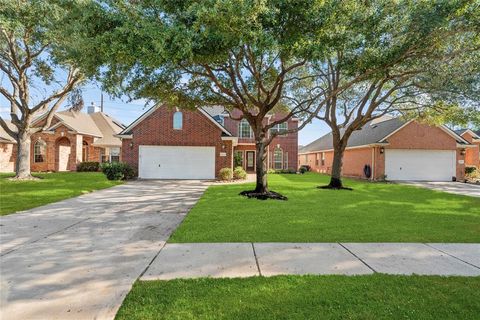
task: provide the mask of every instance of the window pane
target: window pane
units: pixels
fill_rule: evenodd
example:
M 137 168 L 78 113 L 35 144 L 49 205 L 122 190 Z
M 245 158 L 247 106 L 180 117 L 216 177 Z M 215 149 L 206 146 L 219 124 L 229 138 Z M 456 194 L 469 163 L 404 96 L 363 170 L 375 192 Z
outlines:
M 248 122 L 244 119 L 240 121 L 239 128 L 239 136 L 242 138 L 251 138 L 252 136 L 252 131 L 250 126 Z
M 274 169 L 282 169 L 283 167 L 283 154 L 282 149 L 275 149 L 274 154 Z
M 173 129 L 178 130 L 182 129 L 183 123 L 183 116 L 181 112 L 175 112 L 173 118 Z
M 34 148 L 34 162 L 43 162 L 45 161 L 46 151 L 46 143 L 43 141 L 39 140 L 35 143 Z

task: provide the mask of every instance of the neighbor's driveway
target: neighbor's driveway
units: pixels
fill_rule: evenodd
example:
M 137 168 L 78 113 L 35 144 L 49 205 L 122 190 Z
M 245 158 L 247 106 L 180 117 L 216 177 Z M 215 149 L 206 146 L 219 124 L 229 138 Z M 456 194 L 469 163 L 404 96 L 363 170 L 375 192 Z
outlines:
M 476 185 L 472 184 L 457 182 L 437 182 L 415 181 L 402 181 L 401 183 L 422 187 L 435 190 L 451 193 L 470 196 L 480 197 L 480 185 Z
M 111 188 L 0 218 L 0 319 L 113 319 L 122 301 L 134 282 L 146 268 L 162 247 L 170 235 L 201 196 L 209 184 L 196 181 L 139 181 Z

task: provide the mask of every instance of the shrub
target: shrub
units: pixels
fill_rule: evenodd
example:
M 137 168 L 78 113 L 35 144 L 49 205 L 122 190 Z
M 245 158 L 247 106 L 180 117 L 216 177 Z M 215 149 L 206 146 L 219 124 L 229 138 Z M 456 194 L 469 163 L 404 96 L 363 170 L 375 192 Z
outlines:
M 299 172 L 300 171 L 301 173 L 303 169 L 304 171 L 305 172 L 309 172 L 311 169 L 312 168 L 308 165 L 304 165 L 300 166 Z
M 465 174 L 468 175 L 473 175 L 476 171 L 477 170 L 476 167 L 465 167 Z
M 242 180 L 246 179 L 247 175 L 246 171 L 241 167 L 239 166 L 235 168 L 233 172 L 233 177 L 234 179 L 238 179 Z
M 120 162 L 114 162 L 110 163 L 102 163 L 101 168 L 102 172 L 106 175 L 107 179 L 112 180 L 126 180 L 134 178 L 136 174 L 134 170 L 131 166 L 126 163 Z
M 98 162 L 82 162 L 77 165 L 77 171 L 80 172 L 95 172 L 99 171 L 100 167 L 100 163 Z
M 231 168 L 222 168 L 219 172 L 219 179 L 223 181 L 225 181 L 232 180 L 233 176 L 233 173 Z
M 242 155 L 239 153 L 235 153 L 234 156 L 234 166 L 235 168 L 239 166 L 242 166 Z
M 270 169 L 267 170 L 267 174 L 273 174 L 277 173 L 275 170 L 270 168 Z
M 299 169 L 299 171 L 302 175 L 303 174 L 307 172 L 308 172 L 307 168 L 306 168 L 303 166 L 302 165 Z

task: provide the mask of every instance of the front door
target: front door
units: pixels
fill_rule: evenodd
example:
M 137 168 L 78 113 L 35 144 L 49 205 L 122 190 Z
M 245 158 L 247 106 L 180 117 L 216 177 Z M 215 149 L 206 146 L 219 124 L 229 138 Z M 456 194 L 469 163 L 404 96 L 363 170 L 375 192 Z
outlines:
M 246 151 L 246 170 L 249 171 L 254 171 L 255 169 L 255 151 Z

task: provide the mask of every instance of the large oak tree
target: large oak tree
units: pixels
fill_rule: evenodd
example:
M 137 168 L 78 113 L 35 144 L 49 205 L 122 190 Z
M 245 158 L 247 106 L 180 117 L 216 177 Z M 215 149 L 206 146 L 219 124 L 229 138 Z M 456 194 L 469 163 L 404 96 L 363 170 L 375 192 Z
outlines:
M 73 35 L 66 35 L 62 32 L 66 26 L 75 23 L 67 18 L 69 11 L 76 2 L 38 1 L 24 1 L 2 0 L 0 4 L 0 73 L 2 80 L 0 84 L 0 93 L 10 105 L 10 113 L 11 121 L 17 130 L 13 130 L 6 123 L 5 119 L 0 116 L 0 124 L 5 131 L 16 139 L 17 145 L 16 179 L 31 179 L 30 162 L 31 135 L 48 128 L 55 112 L 67 98 L 69 93 L 84 79 L 73 61 L 57 59 L 57 57 L 66 56 L 65 52 L 68 48 L 67 44 Z M 46 120 L 40 125 L 34 125 L 34 121 L 38 116 L 46 114 Z
M 267 147 L 278 134 L 286 134 L 302 128 L 314 117 L 313 103 L 318 111 L 321 107 L 319 85 L 310 73 L 314 71 L 308 60 L 313 42 L 329 41 L 326 35 L 314 39 L 311 30 L 319 33 L 334 27 L 334 2 L 300 1 L 293 3 L 283 1 L 229 0 L 202 1 L 104 2 L 96 13 L 109 23 L 89 33 L 104 42 L 107 37 L 110 48 L 102 48 L 100 43 L 95 47 L 102 52 L 101 61 L 84 60 L 90 66 L 97 64 L 101 79 L 109 91 L 121 94 L 126 92 L 137 98 L 147 98 L 170 106 L 182 108 L 194 108 L 211 105 L 222 105 L 229 111 L 239 110 L 241 115 L 236 120 L 245 119 L 251 125 L 256 145 L 256 189 L 242 194 L 259 198 L 283 198 L 269 190 L 265 165 Z M 299 128 L 285 131 L 271 131 L 273 127 L 294 117 L 303 118 L 311 111 Z M 283 115 L 270 123 L 266 118 L 273 113 Z M 319 56 L 321 51 L 314 53 Z
M 335 47 L 330 56 L 315 60 L 325 97 L 325 107 L 318 113 L 317 118 L 323 120 L 332 130 L 334 154 L 330 183 L 326 188 L 342 188 L 341 176 L 343 155 L 351 135 L 369 122 L 386 114 L 417 116 L 428 114 L 451 114 L 455 116 L 478 113 L 480 64 L 479 2 L 475 0 L 467 1 L 393 1 L 344 2 L 345 13 L 337 20 L 338 26 L 343 31 L 335 35 L 340 45 Z

